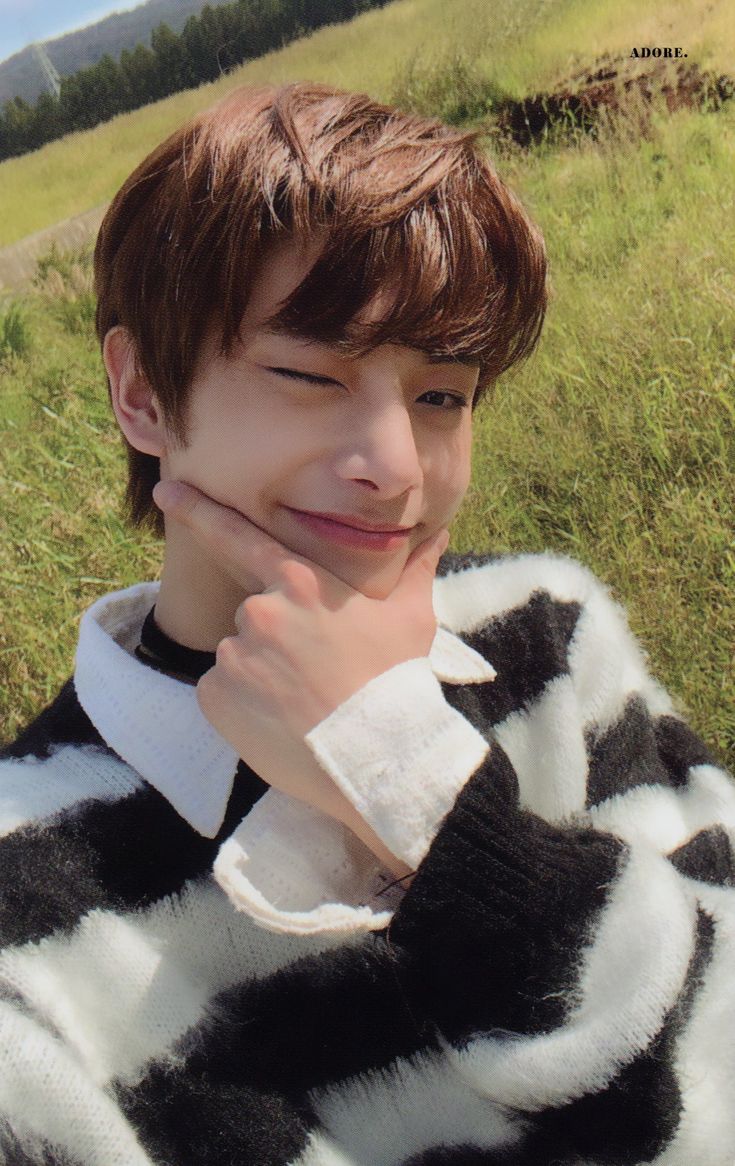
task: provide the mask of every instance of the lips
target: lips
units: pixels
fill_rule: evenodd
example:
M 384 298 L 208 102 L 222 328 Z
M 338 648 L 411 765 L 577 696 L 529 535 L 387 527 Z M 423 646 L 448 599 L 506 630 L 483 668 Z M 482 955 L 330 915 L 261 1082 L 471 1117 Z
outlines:
M 322 539 L 348 548 L 377 551 L 395 551 L 405 547 L 413 527 L 400 527 L 381 524 L 369 523 L 367 519 L 353 515 L 337 515 L 333 513 L 300 511 L 292 508 L 288 508 L 294 517 L 313 534 Z
M 313 518 L 324 519 L 358 530 L 369 532 L 393 534 L 404 534 L 412 530 L 413 526 L 401 526 L 393 524 L 376 523 L 359 516 L 346 515 L 329 512 L 318 512 L 296 511 L 296 513 L 303 514 Z

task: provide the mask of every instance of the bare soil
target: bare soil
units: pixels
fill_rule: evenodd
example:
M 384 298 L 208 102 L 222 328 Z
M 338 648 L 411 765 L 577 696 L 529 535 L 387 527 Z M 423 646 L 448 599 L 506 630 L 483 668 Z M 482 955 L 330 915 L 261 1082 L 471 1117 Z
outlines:
M 495 107 L 499 132 L 522 146 L 529 146 L 554 133 L 577 132 L 596 133 L 604 117 L 624 112 L 637 120 L 639 131 L 644 134 L 653 108 L 657 106 L 672 112 L 681 108 L 716 109 L 735 95 L 735 80 L 725 75 L 717 76 L 685 61 L 658 60 L 644 65 L 637 59 L 605 57 L 597 58 L 592 67 L 572 75 L 551 92 L 534 94 L 519 101 L 507 100 Z

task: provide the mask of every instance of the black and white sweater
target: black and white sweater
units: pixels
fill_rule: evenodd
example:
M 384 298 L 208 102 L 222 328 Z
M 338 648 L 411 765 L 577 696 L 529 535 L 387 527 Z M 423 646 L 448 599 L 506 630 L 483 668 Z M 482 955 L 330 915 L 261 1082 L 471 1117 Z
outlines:
M 444 557 L 434 589 L 439 628 L 429 659 L 401 664 L 361 689 L 307 736 L 314 754 L 393 852 L 419 871 L 405 893 L 348 830 L 263 784 L 201 717 L 193 687 L 144 666 L 133 653 L 157 586 L 146 583 L 98 601 L 82 619 L 74 680 L 0 759 L 0 1159 L 7 1166 L 454 1166 L 635 1166 L 730 1166 L 735 1158 L 735 890 L 732 886 L 735 790 L 651 679 L 622 614 L 599 582 L 571 559 L 532 555 L 497 559 Z

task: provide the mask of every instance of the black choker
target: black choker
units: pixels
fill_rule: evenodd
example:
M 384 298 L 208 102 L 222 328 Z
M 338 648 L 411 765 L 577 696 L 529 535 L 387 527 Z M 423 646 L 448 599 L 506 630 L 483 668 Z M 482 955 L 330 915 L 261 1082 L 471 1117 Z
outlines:
M 197 650 L 181 645 L 164 633 L 155 622 L 155 606 L 146 615 L 141 631 L 141 641 L 135 650 L 136 657 L 145 664 L 176 679 L 195 685 L 204 673 L 215 665 L 215 652 Z

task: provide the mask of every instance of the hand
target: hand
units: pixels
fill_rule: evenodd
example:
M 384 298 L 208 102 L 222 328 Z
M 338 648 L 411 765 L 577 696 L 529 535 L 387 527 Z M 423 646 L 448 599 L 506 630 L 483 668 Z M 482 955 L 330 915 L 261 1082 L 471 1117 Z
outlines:
M 432 587 L 438 561 L 448 542 L 448 531 L 440 531 L 413 551 L 393 592 L 385 599 L 370 599 L 318 565 L 286 548 L 235 510 L 223 506 L 189 485 L 168 482 L 157 485 L 154 499 L 169 517 L 184 524 L 237 581 L 258 579 L 265 589 L 242 602 L 236 614 L 237 635 L 223 639 L 218 647 L 215 667 L 203 676 L 196 691 L 205 717 L 266 782 L 344 820 L 347 811 L 335 785 L 318 765 L 304 741 L 305 734 L 366 683 L 400 662 L 428 655 L 437 627 L 432 605 Z

